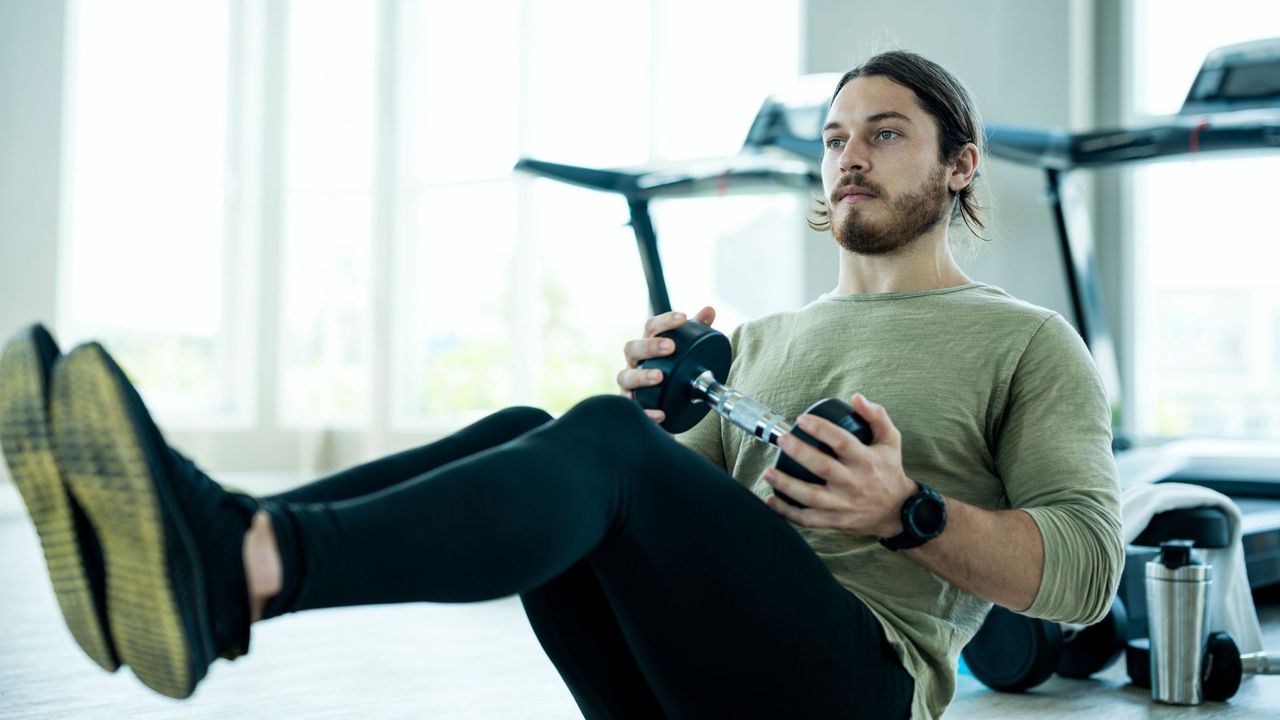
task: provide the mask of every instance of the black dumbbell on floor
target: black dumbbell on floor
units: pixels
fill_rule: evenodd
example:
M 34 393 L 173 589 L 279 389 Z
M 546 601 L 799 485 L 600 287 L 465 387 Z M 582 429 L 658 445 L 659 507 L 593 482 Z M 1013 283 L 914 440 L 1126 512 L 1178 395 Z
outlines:
M 1021 692 L 1037 686 L 1055 673 L 1069 678 L 1084 679 L 1110 665 L 1125 648 L 1128 638 L 1147 635 L 1146 600 L 1142 574 L 1147 555 L 1132 553 L 1141 548 L 1157 548 L 1164 541 L 1176 538 L 1192 539 L 1196 548 L 1219 548 L 1227 546 L 1230 538 L 1226 516 L 1216 508 L 1184 508 L 1156 514 L 1132 543 L 1124 574 L 1119 593 L 1108 614 L 1100 623 L 1083 628 L 1028 617 L 994 606 L 984 624 L 963 652 L 964 659 L 975 677 L 992 689 L 1008 692 Z
M 640 368 L 663 371 L 663 381 L 658 385 L 634 390 L 634 396 L 643 408 L 662 410 L 666 416 L 661 426 L 669 432 L 678 433 L 690 429 L 709 412 L 714 411 L 759 441 L 775 445 L 780 436 L 789 433 L 831 456 L 835 455 L 830 447 L 790 424 L 783 416 L 739 391 L 723 384 L 731 363 L 731 348 L 727 337 L 703 323 L 692 320 L 658 336 L 673 340 L 676 347 L 672 354 L 642 361 Z M 865 444 L 870 444 L 872 436 L 869 426 L 847 403 L 834 398 L 826 398 L 815 403 L 804 412 L 822 417 L 845 429 Z M 783 452 L 775 465 L 780 471 L 816 485 L 826 483 Z M 774 493 L 796 507 L 804 507 L 783 493 Z
M 1245 675 L 1280 675 L 1280 658 L 1262 652 L 1241 654 L 1232 636 L 1225 632 L 1214 632 L 1209 635 L 1202 666 L 1202 687 L 1205 700 L 1225 701 L 1235 695 Z M 1129 641 L 1126 651 L 1126 668 L 1131 682 L 1137 687 L 1151 688 L 1150 641 L 1146 637 Z
M 1084 679 L 1105 668 L 1117 659 L 1124 648 L 1128 622 L 1124 604 L 1116 597 L 1106 617 L 1098 623 L 1088 626 L 1067 625 L 1024 616 L 998 606 L 993 606 L 979 631 L 961 653 L 972 675 L 986 686 L 1002 692 L 1024 692 L 1042 683 L 1055 673 L 1069 678 Z

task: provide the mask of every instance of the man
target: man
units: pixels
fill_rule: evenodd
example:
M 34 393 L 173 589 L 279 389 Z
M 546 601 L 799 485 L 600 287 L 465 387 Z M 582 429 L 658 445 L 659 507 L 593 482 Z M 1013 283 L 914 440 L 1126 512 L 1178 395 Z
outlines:
M 972 198 L 983 133 L 968 93 L 946 70 L 912 53 L 889 52 L 873 58 L 841 79 L 825 120 L 822 171 L 824 194 L 815 228 L 829 227 L 841 249 L 838 288 L 799 312 L 780 314 L 747 324 L 733 333 L 734 362 L 726 382 L 791 418 L 822 396 L 854 394 L 854 408 L 869 421 L 876 439 L 869 447 L 819 417 L 800 418 L 800 427 L 839 451 L 834 462 L 789 437 L 780 444 L 828 482 L 812 486 L 769 468 L 776 453 L 712 414 L 680 440 L 725 468 L 794 524 L 843 585 L 867 603 L 887 632 L 895 651 L 916 681 L 916 713 L 939 712 L 954 693 L 956 656 L 980 625 L 990 601 L 1036 617 L 1080 623 L 1097 622 L 1107 613 L 1123 559 L 1116 474 L 1109 449 L 1109 410 L 1084 345 L 1061 317 L 969 280 L 950 254 L 947 231 L 952 220 L 981 225 Z M 909 501 L 932 501 L 923 487 L 939 491 L 947 518 L 941 534 L 895 553 L 875 542 L 903 533 L 902 511 Z M 628 344 L 628 366 L 665 353 L 653 338 Z M 656 383 L 636 368 L 618 376 L 625 392 Z M 680 323 L 670 315 L 654 318 L 647 328 L 650 337 Z M 772 496 L 775 488 L 810 509 L 798 509 Z M 706 307 L 695 317 L 710 324 L 715 310 Z
M 824 185 L 831 227 L 843 249 L 840 284 L 833 293 L 799 312 L 766 317 L 736 330 L 730 382 L 792 416 L 819 397 L 861 389 L 853 402 L 875 434 L 868 447 L 814 417 L 798 424 L 838 451 L 834 460 L 784 438 L 783 448 L 828 482 L 816 487 L 765 469 L 770 459 L 762 448 L 710 417 L 676 443 L 623 397 L 595 397 L 555 420 L 529 407 L 507 409 L 428 446 L 363 465 L 284 494 L 258 500 L 225 491 L 165 442 L 138 395 L 103 347 L 88 343 L 62 358 L 51 338 L 37 327 L 11 341 L 0 364 L 0 441 L 42 540 L 63 616 L 86 652 L 108 670 L 127 664 L 147 686 L 172 697 L 188 697 L 215 659 L 248 652 L 251 622 L 311 608 L 414 601 L 465 602 L 519 594 L 541 643 L 587 717 L 935 717 L 954 690 L 955 658 L 993 601 L 1039 616 L 1085 622 L 1101 616 L 1115 589 L 1120 553 L 1116 479 L 1110 456 L 1107 405 L 1084 347 L 1060 317 L 964 278 L 946 250 L 946 219 L 954 212 L 976 221 L 970 200 L 981 136 L 962 88 L 936 65 L 908 53 L 888 53 L 853 70 L 836 90 L 825 133 Z M 669 314 L 649 320 L 646 339 L 629 343 L 619 384 L 626 393 L 654 381 L 634 365 L 665 351 L 654 335 L 684 320 Z M 771 485 L 809 507 L 796 510 L 771 498 Z

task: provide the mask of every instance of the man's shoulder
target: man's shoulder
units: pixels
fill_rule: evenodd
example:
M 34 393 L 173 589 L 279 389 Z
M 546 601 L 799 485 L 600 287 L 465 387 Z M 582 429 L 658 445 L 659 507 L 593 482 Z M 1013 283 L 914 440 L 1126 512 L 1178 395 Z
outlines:
M 1016 297 L 1001 288 L 994 286 L 979 284 L 966 292 L 958 293 L 946 296 L 947 304 L 953 312 L 962 312 L 969 311 L 1015 323 L 1036 326 L 1043 324 L 1046 320 L 1059 315 L 1055 311 L 1029 302 Z
M 934 325 L 972 338 L 997 336 L 1007 339 L 1020 337 L 1027 343 L 1044 328 L 1051 328 L 1050 335 L 1058 336 L 1063 330 L 1075 332 L 1057 311 L 1020 299 L 997 287 L 976 282 L 948 291 L 904 295 L 886 302 L 851 302 L 849 298 L 823 296 L 798 309 L 776 312 L 743 322 L 732 332 L 735 348 L 744 349 L 763 340 L 811 330 L 825 331 L 832 324 L 841 327 L 850 314 L 864 315 L 879 328 L 908 322 L 922 329 Z
M 969 334 L 976 339 L 983 338 L 996 344 L 1002 344 L 1019 357 L 1029 352 L 1049 355 L 1063 362 L 1088 356 L 1088 351 L 1074 326 L 1058 312 L 1015 297 L 1000 288 L 985 286 L 981 292 L 972 293 L 963 300 L 971 306 Z

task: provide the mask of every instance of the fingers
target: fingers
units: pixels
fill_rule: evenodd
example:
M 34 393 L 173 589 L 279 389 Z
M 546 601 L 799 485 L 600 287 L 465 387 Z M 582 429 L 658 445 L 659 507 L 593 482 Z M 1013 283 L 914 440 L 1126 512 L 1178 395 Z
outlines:
M 710 306 L 706 306 L 700 310 L 695 314 L 694 319 L 706 325 L 711 326 L 714 321 L 716 316 L 716 312 L 714 308 Z
M 802 466 L 828 482 L 838 481 L 844 468 L 839 461 L 792 434 L 788 433 L 779 438 L 778 445 L 784 452 Z
M 840 516 L 838 512 L 829 510 L 810 508 L 798 508 L 784 501 L 775 494 L 766 497 L 765 502 L 770 508 L 795 524 L 810 528 L 840 528 Z M 804 502 L 787 491 L 781 491 L 799 502 Z
M 624 393 L 630 393 L 636 389 L 659 385 L 663 378 L 663 373 L 658 370 L 650 370 L 634 368 L 620 370 L 616 377 L 616 383 Z
M 660 410 L 653 410 L 645 409 L 644 413 L 657 423 L 662 423 L 665 419 L 665 413 Z
M 675 349 L 675 345 L 672 340 L 665 338 L 650 338 L 631 340 L 624 345 L 624 354 L 626 358 L 628 368 L 634 368 L 642 361 L 650 358 L 670 355 Z
M 814 510 L 831 509 L 838 507 L 832 495 L 822 486 L 807 482 L 794 477 L 772 466 L 764 472 L 763 477 L 765 481 L 777 491 Z M 789 503 L 781 502 L 791 507 Z
M 831 422 L 816 415 L 805 414 L 797 418 L 796 426 L 816 439 L 829 446 L 841 460 L 850 461 L 860 460 L 865 457 L 866 448 L 857 437 Z M 817 449 L 797 440 L 796 445 L 804 445 L 811 451 L 825 457 L 830 457 Z
M 653 316 L 646 321 L 644 328 L 644 337 L 652 337 L 680 326 L 689 320 L 685 313 L 674 311 Z M 717 316 L 714 308 L 710 306 L 705 306 L 694 315 L 693 319 L 709 326 Z
M 854 395 L 852 399 L 852 404 L 854 408 L 866 421 L 872 431 L 872 436 L 877 443 L 883 442 L 894 445 L 900 445 L 901 435 L 883 406 L 870 401 L 859 393 Z
M 685 323 L 690 319 L 682 312 L 668 312 L 649 318 L 644 325 L 644 338 L 628 341 L 624 346 L 626 366 L 616 377 L 616 382 L 623 394 L 630 396 L 635 389 L 657 385 L 662 382 L 662 375 L 653 371 L 645 371 L 637 368 L 644 360 L 671 355 L 675 350 L 675 343 L 668 338 L 656 337 Z M 715 309 L 707 305 L 696 313 L 693 319 L 708 325 L 715 320 Z
M 684 313 L 678 312 L 668 312 L 651 317 L 646 322 L 644 328 L 644 337 L 652 337 L 661 333 L 679 326 L 687 322 L 687 317 Z

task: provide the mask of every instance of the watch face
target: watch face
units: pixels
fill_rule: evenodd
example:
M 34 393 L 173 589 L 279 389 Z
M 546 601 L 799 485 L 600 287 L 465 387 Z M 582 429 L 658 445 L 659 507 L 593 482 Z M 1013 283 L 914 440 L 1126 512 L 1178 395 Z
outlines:
M 918 534 L 928 537 L 934 536 L 941 531 L 944 518 L 944 508 L 942 504 L 931 498 L 923 498 L 914 505 L 910 514 L 912 522 Z

